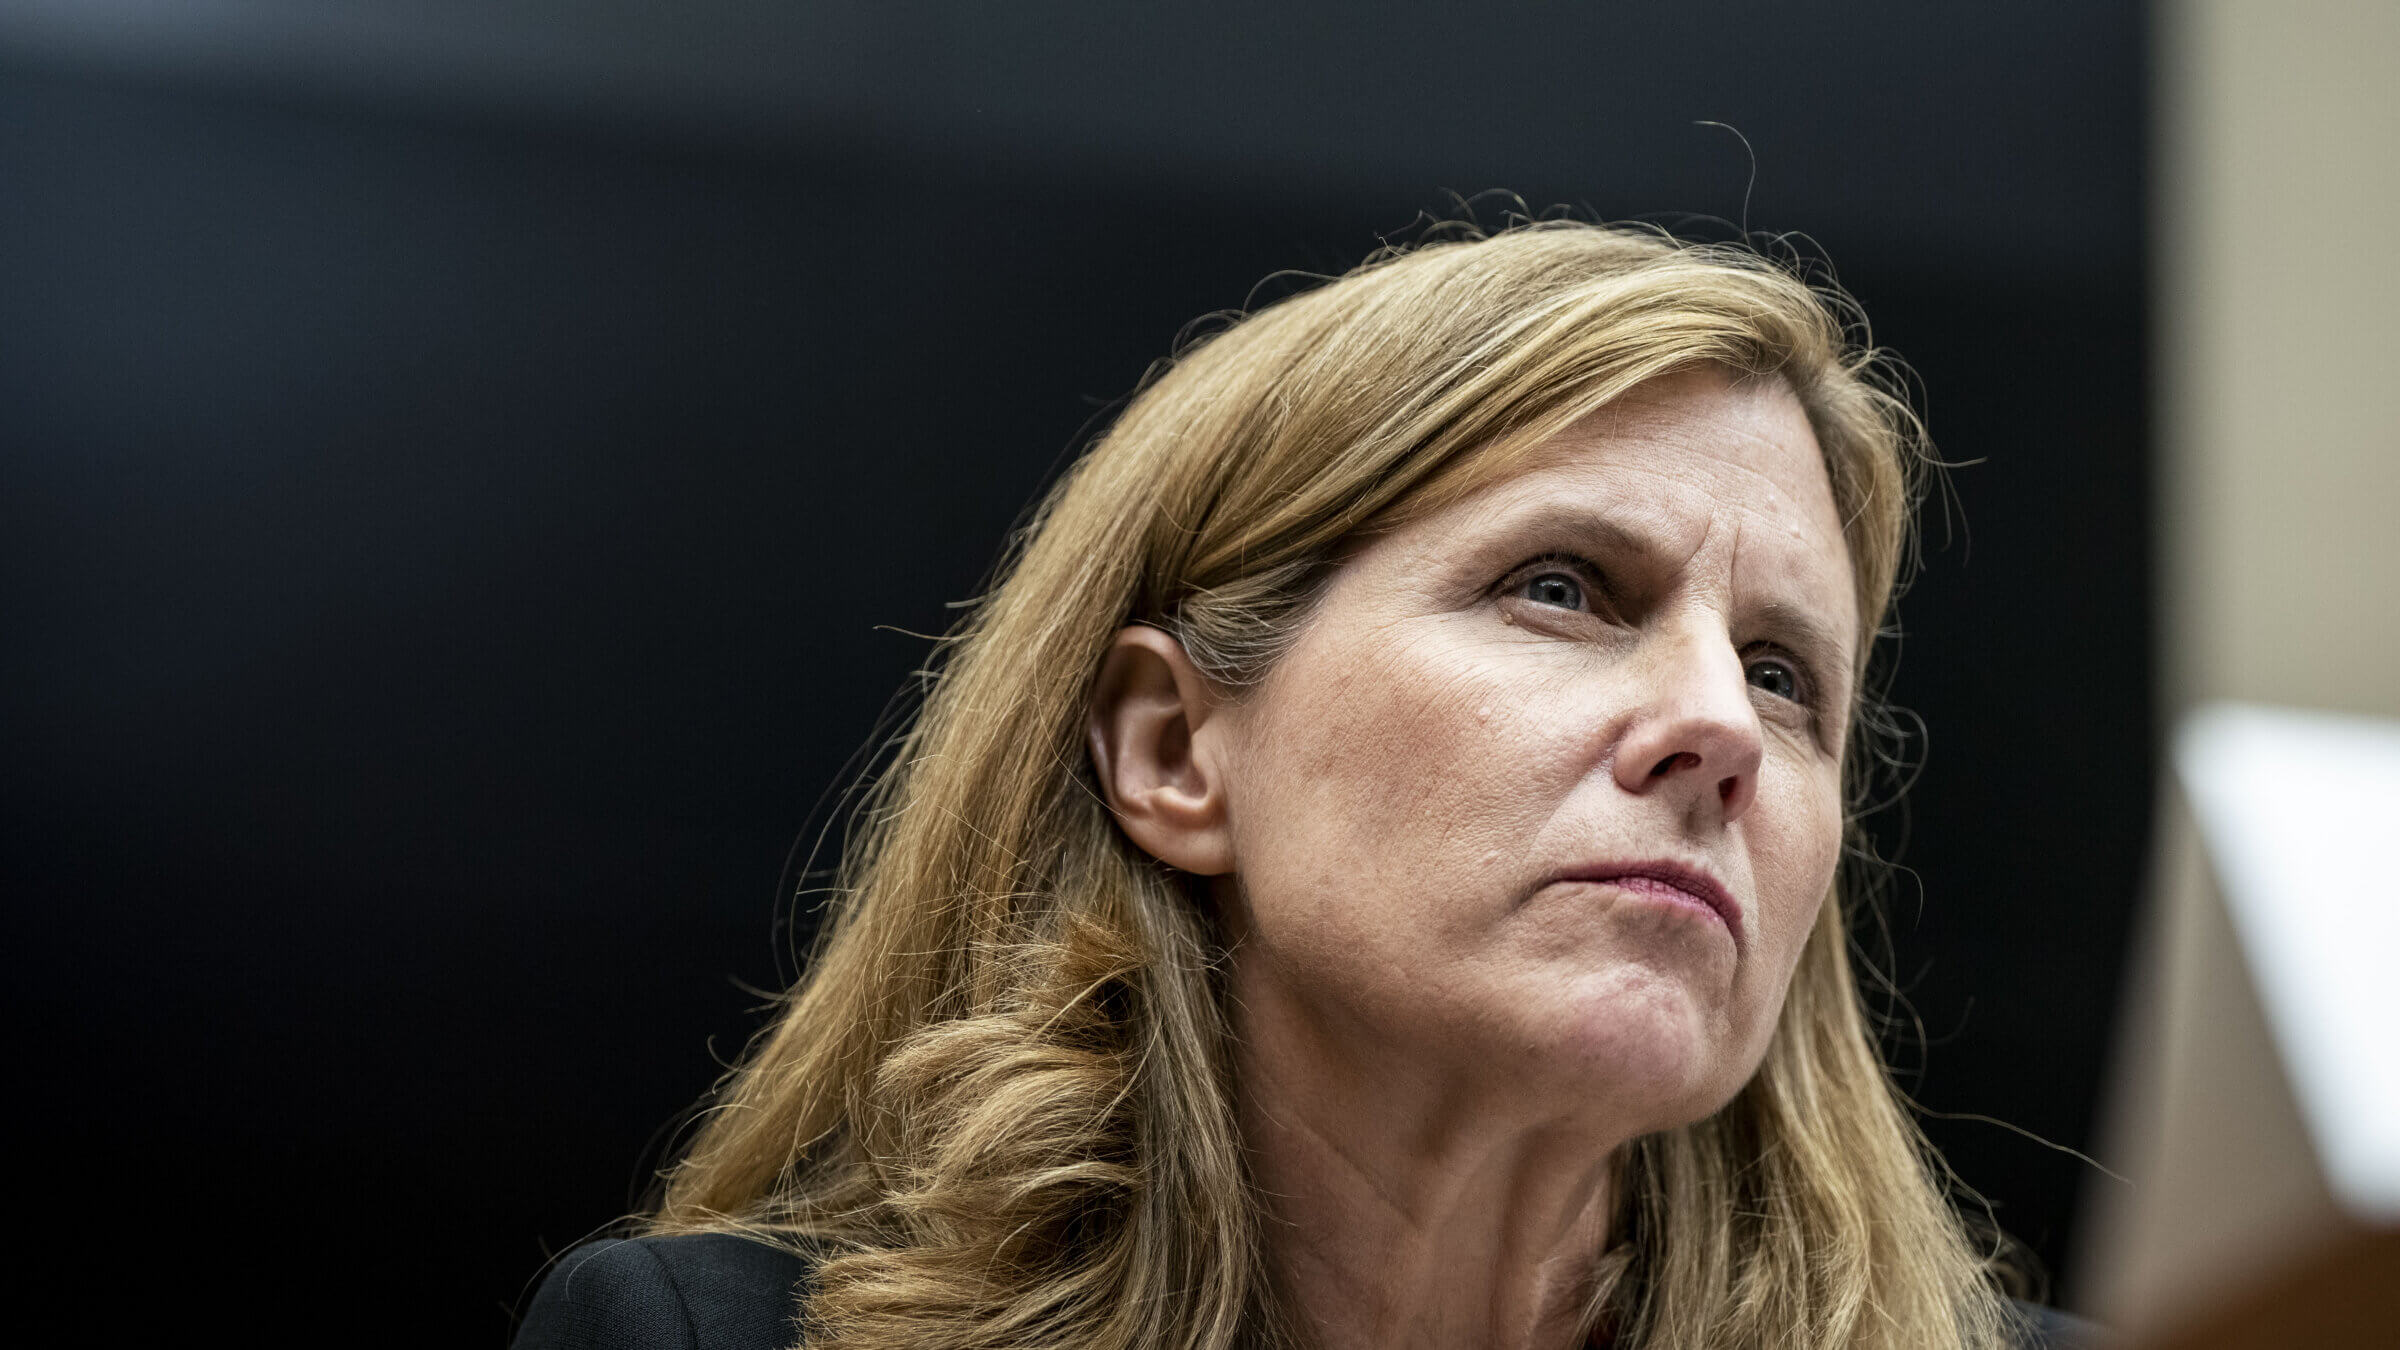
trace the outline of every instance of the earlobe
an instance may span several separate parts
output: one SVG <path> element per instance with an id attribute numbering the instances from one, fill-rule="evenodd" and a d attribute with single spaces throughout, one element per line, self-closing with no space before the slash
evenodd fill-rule
<path id="1" fill-rule="evenodd" d="M 1197 875 L 1217 875 L 1233 870 L 1225 781 L 1213 754 L 1216 737 L 1209 727 L 1219 698 L 1173 636 L 1155 627 L 1136 625 L 1120 630 L 1105 657 L 1093 688 L 1087 733 L 1093 766 L 1103 795 L 1130 840 L 1162 862 Z"/>

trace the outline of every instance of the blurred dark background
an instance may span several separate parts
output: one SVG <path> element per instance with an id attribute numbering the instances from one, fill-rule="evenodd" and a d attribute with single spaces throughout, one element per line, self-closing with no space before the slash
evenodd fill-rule
<path id="1" fill-rule="evenodd" d="M 1931 727 L 1893 918 L 1897 973 L 1926 1029 L 1895 1052 L 1948 1160 L 2053 1271 L 2068 1268 L 2079 1193 L 2112 1183 L 2057 1149 L 2087 1144 L 2149 810 L 2151 736 L 2144 298 L 2145 14 L 2123 2 L 1618 5 L 803 6 L 714 0 L 701 5 L 12 3 L 0 8 L 0 647 L 7 755 L 0 814 L 23 1170 L 19 1227 L 45 1237 L 51 1291 L 100 1278 L 128 1323 L 222 1322 L 405 1343 L 500 1345 L 543 1259 L 634 1204 L 667 1127 L 754 1027 L 755 993 L 791 975 L 785 859 L 897 687 L 981 577 L 1011 523 L 1087 427 L 1199 313 L 1238 305 L 1274 269 L 1340 270 L 1458 193 L 1497 187 L 1613 217 L 1711 216 L 1809 234 L 1919 376 L 1958 504 L 1928 513 L 1928 571 L 1907 600 L 1897 696 Z"/>

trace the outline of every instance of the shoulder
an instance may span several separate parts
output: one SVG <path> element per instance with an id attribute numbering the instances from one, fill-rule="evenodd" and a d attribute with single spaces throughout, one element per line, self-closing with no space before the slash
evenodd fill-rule
<path id="1" fill-rule="evenodd" d="M 790 1251 L 734 1234 L 692 1234 L 595 1241 L 574 1249 L 554 1266 L 537 1292 L 512 1343 L 514 1350 L 786 1350 L 799 1340 L 793 1317 L 810 1262 Z"/>
<path id="2" fill-rule="evenodd" d="M 2050 1307 L 2012 1300 L 2013 1309 L 2023 1321 L 2016 1343 L 2023 1350 L 2105 1350 L 2114 1343 L 2098 1325 Z"/>

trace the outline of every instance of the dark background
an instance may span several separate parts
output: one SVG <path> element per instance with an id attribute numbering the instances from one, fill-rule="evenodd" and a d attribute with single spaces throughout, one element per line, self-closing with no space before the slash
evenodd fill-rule
<path id="1" fill-rule="evenodd" d="M 1235 305 L 1276 268 L 1341 269 L 1457 192 L 1497 187 L 1618 217 L 1729 217 L 1811 235 L 1921 379 L 1959 508 L 1929 513 L 1929 570 L 1908 598 L 1897 696 L 1931 727 L 1893 920 L 1898 973 L 1931 1041 L 1894 1050 L 1922 1104 L 2086 1145 L 2148 814 L 2151 743 L 2144 305 L 2144 13 L 2133 3 L 1341 6 L 825 8 L 720 2 L 695 6 L 94 4 L 0 9 L 0 664 L 6 755 L 1 814 L 22 1233 L 49 1256 L 47 1296 L 98 1285 L 128 1328 L 235 1324 L 322 1339 L 340 1308 L 357 1340 L 498 1346 L 543 1259 L 634 1204 L 665 1127 L 704 1090 L 791 968 L 785 858 L 927 644 L 979 582 L 1011 522 L 1093 420 L 1197 314 Z M 2063 1270 L 2089 1167 L 1994 1123 L 1932 1118 L 1926 1128 L 2007 1227 Z"/>

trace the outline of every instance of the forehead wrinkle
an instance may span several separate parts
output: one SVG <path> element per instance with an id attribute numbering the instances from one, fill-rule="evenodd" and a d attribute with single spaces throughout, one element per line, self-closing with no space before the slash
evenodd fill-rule
<path id="1" fill-rule="evenodd" d="M 1848 522 L 1838 520 L 1839 508 L 1831 497 L 1832 466 L 1827 463 L 1814 426 L 1789 383 L 1779 378 L 1729 377 L 1721 371 L 1691 371 L 1640 386 L 1615 401 L 1592 411 L 1525 455 L 1523 465 L 1530 467 L 1611 445 L 1671 446 L 1700 454 L 1787 494 L 1808 495 L 1757 462 L 1783 462 L 1788 444 L 1781 432 L 1799 430 L 1809 450 L 1810 486 L 1825 487 L 1825 504 L 1845 538 Z M 1712 386 L 1697 395 L 1704 407 L 1696 411 L 1689 407 L 1690 395 L 1662 394 L 1662 387 L 1688 387 L 1687 380 Z M 1727 442 L 1764 453 L 1747 455 Z M 1796 414 L 1787 427 L 1778 413 Z"/>
<path id="2" fill-rule="evenodd" d="M 1729 516 L 1733 532 L 1722 580 L 1738 595 L 1767 591 L 1766 598 L 1740 606 L 1728 619 L 1764 632 L 1845 684 L 1857 663 L 1855 626 L 1841 611 L 1855 609 L 1854 576 L 1847 541 L 1834 515 L 1830 484 L 1820 475 L 1798 485 L 1738 454 L 1714 449 L 1718 436 L 1698 435 L 1599 445 L 1545 445 L 1541 464 L 1499 487 L 1490 520 L 1513 531 L 1566 534 L 1590 540 L 1622 560 L 1718 588 L 1690 574 Z M 1701 468 L 1640 454 L 1643 449 L 1667 444 L 1707 451 L 1712 467 Z M 1740 437 L 1789 460 L 1788 446 L 1774 437 L 1735 426 Z M 1628 472 L 1671 486 L 1669 490 L 1626 490 Z M 1740 487 L 1730 491 L 1720 474 L 1735 470 Z M 1610 452 L 1628 448 L 1637 452 L 1628 458 Z M 1686 544 L 1686 521 L 1697 524 Z"/>
<path id="3" fill-rule="evenodd" d="M 1754 536 L 1748 528 L 1755 521 L 1769 539 L 1764 555 L 1775 560 L 1768 570 L 1778 575 L 1807 570 L 1790 566 L 1795 557 L 1815 558 L 1819 544 L 1830 546 L 1842 576 L 1827 579 L 1848 586 L 1847 542 L 1836 532 L 1806 529 L 1807 521 L 1762 509 L 1743 494 L 1726 493 L 1702 476 L 1646 465 L 1591 466 L 1585 492 L 1524 479 L 1507 485 L 1498 501 L 1486 501 L 1476 531 L 1569 535 L 1598 546 L 1598 551 L 1679 572 L 1688 571 L 1718 538 L 1729 517 L 1734 533 L 1730 544 L 1728 572 L 1739 576 L 1745 556 L 1760 556 L 1743 545 Z M 1629 490 L 1623 481 L 1608 481 L 1627 471 L 1664 480 L 1673 490 Z M 1799 547 L 1787 553 L 1774 549 L 1773 544 L 1789 538 Z M 1784 503 L 1798 508 L 1790 493 L 1770 479 Z"/>
<path id="4" fill-rule="evenodd" d="M 1722 517 L 1732 512 L 1735 556 L 1724 580 L 1739 576 L 1745 559 L 1766 561 L 1765 575 L 1805 593 L 1782 607 L 1856 607 L 1854 570 L 1814 431 L 1803 419 L 1783 417 L 1792 394 L 1763 409 L 1738 389 L 1727 389 L 1730 402 L 1710 397 L 1695 411 L 1684 397 L 1659 398 L 1641 391 L 1587 414 L 1555 435 L 1512 456 L 1511 470 L 1410 523 L 1394 522 L 1384 541 L 1402 545 L 1414 572 L 1450 558 L 1468 541 L 1547 533 L 1590 545 L 1644 571 L 1686 574 L 1713 548 L 1723 548 Z M 1853 642 L 1846 639 L 1825 649 L 1848 657 Z M 1446 516 L 1444 527 L 1429 533 L 1418 527 Z M 1754 516 L 1763 530 L 1747 530 Z"/>
<path id="5" fill-rule="evenodd" d="M 1606 490 L 1612 477 L 1627 472 L 1647 474 L 1694 489 L 1710 502 L 1725 501 L 1746 509 L 1760 489 L 1805 513 L 1815 515 L 1803 502 L 1822 486 L 1826 521 L 1834 522 L 1836 540 L 1842 537 L 1831 496 L 1830 477 L 1819 452 L 1809 458 L 1816 480 L 1795 484 L 1749 457 L 1724 451 L 1720 432 L 1727 432 L 1782 457 L 1785 446 L 1773 437 L 1738 425 L 1711 427 L 1710 434 L 1615 436 L 1585 440 L 1572 432 L 1538 448 L 1525 459 L 1523 471 L 1493 486 L 1525 486 L 1535 477 L 1555 475 L 1583 480 L 1604 495 L 1637 505 L 1646 499 Z M 1732 472 L 1749 481 L 1745 490 L 1728 491 L 1725 484 L 1711 482 L 1711 468 L 1679 462 L 1677 456 L 1651 453 L 1665 448 L 1707 457 L 1716 472 Z"/>
<path id="6" fill-rule="evenodd" d="M 1734 555 L 1728 568 L 1737 588 L 1768 593 L 1744 608 L 1744 620 L 1846 683 L 1856 661 L 1854 623 L 1842 623 L 1841 609 L 1855 609 L 1854 574 L 1845 536 L 1837 529 L 1827 535 L 1825 519 L 1805 519 L 1817 515 L 1786 489 L 1781 500 L 1792 514 L 1774 514 L 1747 501 L 1733 502 L 1737 520 Z M 1749 587 L 1742 587 L 1745 560 L 1756 560 L 1758 575 Z M 1757 549 L 1745 553 L 1744 545 L 1763 535 Z M 1819 561 L 1829 555 L 1837 566 L 1821 567 Z M 1754 523 L 1761 527 L 1755 534 L 1746 527 Z"/>

